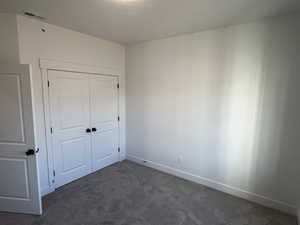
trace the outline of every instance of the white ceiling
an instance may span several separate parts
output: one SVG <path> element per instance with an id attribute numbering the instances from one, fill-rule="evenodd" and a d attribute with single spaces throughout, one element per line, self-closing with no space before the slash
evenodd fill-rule
<path id="1" fill-rule="evenodd" d="M 68 28 L 104 39 L 110 40 L 125 44 L 130 44 L 142 41 L 157 39 L 180 34 L 196 32 L 206 29 L 252 21 L 265 17 L 280 15 L 298 11 L 300 11 L 300 0 L 0 0 L 0 12 L 6 12 L 19 13 L 23 10 L 31 12 L 46 18 L 46 22 Z"/>

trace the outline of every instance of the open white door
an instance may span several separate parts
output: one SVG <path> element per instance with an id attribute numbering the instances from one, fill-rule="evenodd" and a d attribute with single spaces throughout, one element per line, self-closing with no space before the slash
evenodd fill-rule
<path id="1" fill-rule="evenodd" d="M 41 201 L 41 197 L 39 189 L 37 161 L 34 128 L 31 88 L 30 69 L 30 65 L 0 65 L 0 211 L 36 214 L 42 214 Z"/>

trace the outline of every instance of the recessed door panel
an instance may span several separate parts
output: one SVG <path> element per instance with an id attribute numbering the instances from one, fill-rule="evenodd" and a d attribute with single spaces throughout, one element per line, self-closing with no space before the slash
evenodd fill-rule
<path id="1" fill-rule="evenodd" d="M 86 152 L 87 146 L 88 148 L 86 141 L 86 137 L 76 137 L 78 138 L 63 141 L 60 146 L 61 146 L 60 151 L 61 149 L 62 159 L 62 171 L 63 173 L 67 173 L 75 169 L 77 169 L 83 166 L 84 166 L 85 161 L 84 160 Z M 74 149 L 78 150 L 77 151 L 76 154 L 74 154 Z"/>
<path id="2" fill-rule="evenodd" d="M 39 187 L 37 161 L 35 150 L 36 150 L 34 135 L 34 126 L 31 90 L 30 69 L 29 65 L 1 65 L 0 70 L 0 159 L 0 211 L 4 211 L 35 214 L 42 214 L 41 201 L 41 197 Z M 30 148 L 32 154 L 27 154 Z"/>
<path id="3" fill-rule="evenodd" d="M 119 160 L 118 147 L 118 100 L 117 79 L 116 77 L 100 76 L 90 77 L 91 107 L 91 126 L 97 130 L 92 133 L 92 155 L 93 171 L 97 170 L 116 162 Z"/>
<path id="4" fill-rule="evenodd" d="M 96 78 L 93 78 L 91 82 L 92 82 L 91 87 L 92 85 L 91 94 L 92 92 L 91 99 L 91 117 L 92 123 L 102 123 L 108 121 L 114 121 L 116 118 L 117 112 L 116 97 L 116 83 L 115 78 L 105 78 L 100 77 Z"/>
<path id="5" fill-rule="evenodd" d="M 0 104 L 1 108 L 0 115 L 0 142 L 5 142 L 24 143 L 25 139 L 24 140 L 23 118 L 23 114 L 21 94 L 20 78 L 21 74 L 1 74 L 0 79 Z"/>
<path id="6" fill-rule="evenodd" d="M 87 75 L 69 72 L 48 70 L 48 78 L 50 82 L 49 94 L 50 100 L 50 108 L 52 127 L 52 143 L 54 156 L 55 176 L 55 187 L 58 187 L 81 177 L 91 172 L 91 161 L 90 134 L 85 132 L 89 125 L 89 85 Z"/>
<path id="7" fill-rule="evenodd" d="M 96 149 L 100 149 L 101 147 L 101 151 L 95 151 L 94 157 L 98 160 L 109 156 L 114 153 L 114 152 L 117 147 L 117 142 L 115 133 L 115 129 L 110 129 L 112 130 L 101 130 L 98 132 L 94 134 L 94 139 L 93 137 L 94 143 L 93 141 L 94 146 Z"/>
<path id="8" fill-rule="evenodd" d="M 1 157 L 0 160 L 0 171 L 2 179 L 1 181 L 0 190 L 0 196 L 8 198 L 13 198 L 17 199 L 19 198 L 24 199 L 28 199 L 29 197 L 29 183 L 27 167 L 28 167 L 26 158 L 21 159 L 15 158 L 5 157 Z"/>
<path id="9" fill-rule="evenodd" d="M 83 85 L 80 77 L 74 77 L 76 78 L 62 76 L 57 78 L 56 82 L 58 82 L 58 89 L 59 95 L 57 108 L 59 116 L 59 128 L 64 129 L 76 127 L 81 126 L 87 122 L 87 114 L 85 104 L 86 106 L 86 94 L 85 85 Z"/>

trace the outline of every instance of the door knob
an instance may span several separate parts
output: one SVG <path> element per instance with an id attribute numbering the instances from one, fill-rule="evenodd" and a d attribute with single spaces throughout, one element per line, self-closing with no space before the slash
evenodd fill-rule
<path id="1" fill-rule="evenodd" d="M 96 132 L 97 130 L 97 128 L 92 128 L 92 132 Z"/>
<path id="2" fill-rule="evenodd" d="M 35 150 L 34 149 L 30 149 L 26 151 L 26 155 L 29 156 L 30 155 L 34 155 L 35 154 Z"/>
<path id="3" fill-rule="evenodd" d="M 87 128 L 86 131 L 86 133 L 91 133 L 91 129 L 89 128 Z"/>

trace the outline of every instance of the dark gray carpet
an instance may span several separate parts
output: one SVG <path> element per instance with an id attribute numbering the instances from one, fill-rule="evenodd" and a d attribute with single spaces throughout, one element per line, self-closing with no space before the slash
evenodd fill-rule
<path id="1" fill-rule="evenodd" d="M 296 218 L 285 214 L 278 211 L 266 208 L 261 206 L 185 180 L 127 161 L 123 161 L 80 179 L 62 187 L 43 198 L 44 212 L 42 216 L 34 216 L 18 214 L 0 213 L 0 224 L 3 225 L 226 225 L 296 225 Z"/>

